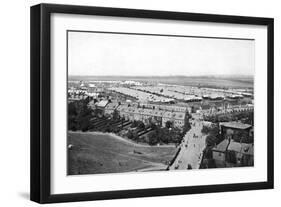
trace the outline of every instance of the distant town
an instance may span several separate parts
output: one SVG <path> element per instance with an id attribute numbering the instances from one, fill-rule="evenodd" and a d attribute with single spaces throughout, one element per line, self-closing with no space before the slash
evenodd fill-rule
<path id="1" fill-rule="evenodd" d="M 254 166 L 254 98 L 253 83 L 249 83 L 242 80 L 227 80 L 225 85 L 209 77 L 201 78 L 202 82 L 194 80 L 190 85 L 176 77 L 172 78 L 167 77 L 164 82 L 162 79 L 143 77 L 137 80 L 131 79 L 81 78 L 69 79 L 67 95 L 68 101 L 68 175 L 85 174 L 131 172 L 140 171 L 181 170 Z"/>

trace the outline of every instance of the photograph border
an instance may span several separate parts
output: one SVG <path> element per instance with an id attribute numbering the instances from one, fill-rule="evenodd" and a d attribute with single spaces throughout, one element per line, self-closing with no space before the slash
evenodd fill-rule
<path id="1" fill-rule="evenodd" d="M 48 203 L 78 201 L 129 198 L 153 196 L 159 196 L 202 193 L 265 189 L 272 189 L 274 186 L 274 144 L 273 146 L 274 122 L 274 64 L 274 20 L 270 18 L 253 17 L 190 13 L 132 9 L 97 7 L 66 5 L 50 4 L 40 4 L 31 7 L 30 30 L 30 65 L 31 69 L 30 76 L 31 107 L 30 152 L 30 200 L 42 203 Z M 52 13 L 59 13 L 83 15 L 92 15 L 118 17 L 125 17 L 168 20 L 204 22 L 257 25 L 267 26 L 267 117 L 267 181 L 263 182 L 255 182 L 230 184 L 192 186 L 161 188 L 130 190 L 61 194 L 51 194 L 51 135 L 51 68 L 51 53 L 50 37 L 51 35 L 51 25 L 50 21 Z"/>

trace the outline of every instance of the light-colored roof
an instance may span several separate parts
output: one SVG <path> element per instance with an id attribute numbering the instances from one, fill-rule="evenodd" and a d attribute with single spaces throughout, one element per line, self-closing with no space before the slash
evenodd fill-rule
<path id="1" fill-rule="evenodd" d="M 231 141 L 228 147 L 228 150 L 231 151 L 240 152 L 241 150 L 241 144 L 238 142 Z"/>
<path id="2" fill-rule="evenodd" d="M 90 82 L 89 86 L 90 88 L 94 88 L 95 86 L 95 84 L 91 84 Z"/>
<path id="3" fill-rule="evenodd" d="M 96 106 L 101 107 L 105 107 L 107 105 L 109 101 L 107 100 L 103 100 L 99 102 L 96 104 Z"/>
<path id="4" fill-rule="evenodd" d="M 213 150 L 223 152 L 225 152 L 228 146 L 229 142 L 227 139 L 224 139 L 223 141 L 218 144 L 218 145 L 213 148 Z"/>
<path id="5" fill-rule="evenodd" d="M 238 152 L 244 154 L 253 155 L 253 144 L 242 143 L 231 141 L 228 147 L 229 152 L 230 151 L 233 151 Z"/>
<path id="6" fill-rule="evenodd" d="M 221 122 L 220 125 L 225 127 L 237 129 L 243 129 L 241 130 L 247 129 L 252 127 L 252 126 L 248 124 L 244 124 L 239 122 Z"/>
<path id="7" fill-rule="evenodd" d="M 115 102 L 111 102 L 113 103 L 108 103 L 105 108 L 108 109 L 116 109 L 119 105 L 119 103 Z"/>

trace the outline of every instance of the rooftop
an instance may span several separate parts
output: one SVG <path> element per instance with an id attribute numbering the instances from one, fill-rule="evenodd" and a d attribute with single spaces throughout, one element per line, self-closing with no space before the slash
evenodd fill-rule
<path id="1" fill-rule="evenodd" d="M 228 147 L 228 150 L 238 152 L 244 154 L 253 155 L 253 144 L 242 143 L 231 141 Z"/>
<path id="2" fill-rule="evenodd" d="M 105 107 L 107 105 L 109 101 L 107 100 L 103 100 L 99 102 L 96 104 L 96 106 L 101 107 Z"/>
<path id="3" fill-rule="evenodd" d="M 213 150 L 223 152 L 225 152 L 227 149 L 229 142 L 227 139 L 224 139 L 223 141 L 218 144 L 218 145 L 213 148 Z"/>

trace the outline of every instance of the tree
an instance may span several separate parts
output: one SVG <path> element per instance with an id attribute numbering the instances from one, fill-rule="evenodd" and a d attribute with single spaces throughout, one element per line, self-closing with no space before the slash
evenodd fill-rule
<path id="1" fill-rule="evenodd" d="M 172 140 L 171 139 L 170 133 L 168 128 L 164 128 L 160 129 L 162 128 L 157 128 L 156 133 L 156 135 L 159 141 L 160 141 L 167 144 L 168 143 Z"/>
<path id="2" fill-rule="evenodd" d="M 179 143 L 181 142 L 183 137 L 181 132 L 180 129 L 176 128 L 173 128 L 170 132 L 171 141 L 174 143 Z"/>
<path id="3" fill-rule="evenodd" d="M 76 107 L 74 103 L 75 102 L 72 102 L 68 104 L 68 129 L 71 130 L 76 131 L 77 129 L 77 119 L 76 121 L 77 114 Z"/>
<path id="4" fill-rule="evenodd" d="M 105 127 L 104 130 L 106 132 L 112 132 L 112 128 L 110 124 L 107 122 Z"/>
<path id="5" fill-rule="evenodd" d="M 216 137 L 213 135 L 209 135 L 206 137 L 206 141 L 205 141 L 207 146 L 214 146 L 217 142 L 218 141 L 217 137 Z"/>
<path id="6" fill-rule="evenodd" d="M 88 130 L 90 125 L 90 119 L 87 117 L 83 117 L 80 121 L 80 123 L 79 121 L 80 129 L 84 132 Z"/>
<path id="7" fill-rule="evenodd" d="M 167 121 L 165 124 L 166 128 L 168 128 L 168 129 L 173 127 L 173 122 L 171 121 Z"/>
<path id="8" fill-rule="evenodd" d="M 120 117 L 119 113 L 115 108 L 112 115 L 114 121 L 116 121 L 120 119 Z"/>
<path id="9" fill-rule="evenodd" d="M 155 131 L 151 133 L 148 135 L 148 142 L 150 145 L 154 145 L 158 143 L 157 131 L 156 133 Z"/>
<path id="10" fill-rule="evenodd" d="M 137 128 L 140 130 L 144 130 L 145 129 L 145 125 L 142 121 L 138 121 L 137 124 Z"/>
<path id="11" fill-rule="evenodd" d="M 193 105 L 191 108 L 191 112 L 194 113 L 196 113 L 196 109 Z"/>
<path id="12" fill-rule="evenodd" d="M 101 109 L 95 108 L 93 111 L 94 116 L 97 117 L 102 117 L 100 116 L 104 113 L 103 112 Z"/>
<path id="13" fill-rule="evenodd" d="M 129 130 L 127 134 L 127 136 L 129 139 L 136 140 L 138 139 L 138 134 L 133 130 Z"/>
<path id="14" fill-rule="evenodd" d="M 157 125 L 154 123 L 150 123 L 150 127 L 154 130 L 155 129 L 157 129 Z"/>
<path id="15" fill-rule="evenodd" d="M 204 124 L 201 131 L 203 134 L 208 134 L 209 132 L 209 127 L 205 126 Z"/>
<path id="16" fill-rule="evenodd" d="M 137 127 L 137 122 L 138 121 L 134 120 L 131 125 L 132 129 L 133 128 Z"/>
<path id="17" fill-rule="evenodd" d="M 92 111 L 88 106 L 88 105 L 87 101 L 83 100 L 81 100 L 78 104 L 77 112 L 78 110 L 77 120 L 79 129 L 81 129 L 83 131 L 87 131 L 89 129 L 91 116 L 92 116 Z"/>
<path id="18" fill-rule="evenodd" d="M 219 134 L 219 126 L 216 124 L 212 124 L 212 126 L 208 126 L 204 125 L 201 131 L 202 133 L 207 134 L 214 136 L 216 136 L 216 138 Z"/>
<path id="19" fill-rule="evenodd" d="M 90 120 L 92 116 L 92 111 L 88 106 L 88 99 L 84 99 L 86 100 L 75 101 L 77 102 L 72 102 L 68 104 L 68 129 L 71 130 L 79 130 L 86 131 L 89 129 L 90 125 Z"/>
<path id="20" fill-rule="evenodd" d="M 213 158 L 212 153 L 213 155 L 212 151 L 212 147 L 206 147 L 204 150 L 204 158 L 207 159 L 212 159 Z"/>
<path id="21" fill-rule="evenodd" d="M 189 121 L 190 117 L 191 118 L 193 117 L 187 112 L 185 117 L 183 129 L 182 135 L 184 136 L 186 133 L 187 132 L 191 129 L 191 125 Z"/>

